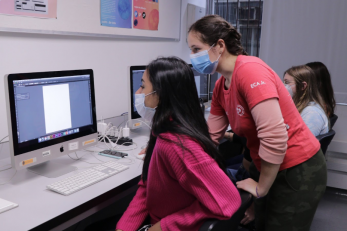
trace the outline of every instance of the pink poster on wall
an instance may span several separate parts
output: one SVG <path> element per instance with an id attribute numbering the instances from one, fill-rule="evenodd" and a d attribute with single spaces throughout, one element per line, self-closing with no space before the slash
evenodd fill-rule
<path id="1" fill-rule="evenodd" d="M 0 14 L 13 15 L 24 16 L 44 18 L 57 18 L 57 0 L 0 0 Z"/>
<path id="2" fill-rule="evenodd" d="M 158 0 L 133 0 L 133 28 L 137 29 L 152 30 L 158 30 L 159 20 L 159 5 Z"/>

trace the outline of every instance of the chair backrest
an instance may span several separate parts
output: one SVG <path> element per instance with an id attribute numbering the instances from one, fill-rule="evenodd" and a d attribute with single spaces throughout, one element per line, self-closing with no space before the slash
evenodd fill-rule
<path id="1" fill-rule="evenodd" d="M 335 114 L 333 114 L 329 117 L 330 123 L 331 129 L 332 129 L 334 125 L 338 118 L 339 117 Z"/>
<path id="2" fill-rule="evenodd" d="M 328 133 L 321 135 L 315 137 L 319 140 L 319 141 L 321 145 L 321 148 L 324 154 L 324 156 L 326 152 L 328 147 L 332 140 L 335 135 L 335 131 L 331 129 Z"/>
<path id="3" fill-rule="evenodd" d="M 219 220 L 213 219 L 205 221 L 203 225 L 200 227 L 199 231 L 232 231 L 237 230 L 241 220 L 243 219 L 246 209 L 251 205 L 252 201 L 252 196 L 250 193 L 243 190 L 239 190 L 240 195 L 241 199 L 242 202 L 240 207 L 232 217 L 228 220 Z"/>

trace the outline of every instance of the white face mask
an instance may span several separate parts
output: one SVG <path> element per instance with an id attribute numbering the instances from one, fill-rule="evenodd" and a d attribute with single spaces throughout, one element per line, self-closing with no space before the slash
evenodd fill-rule
<path id="1" fill-rule="evenodd" d="M 293 98 L 294 93 L 293 92 L 291 87 L 292 86 L 288 84 L 284 84 L 286 89 L 287 89 L 292 98 Z"/>
<path id="2" fill-rule="evenodd" d="M 154 116 L 156 107 L 154 108 L 152 108 L 146 107 L 144 101 L 145 101 L 145 97 L 154 93 L 156 92 L 154 91 L 146 95 L 144 94 L 135 94 L 135 107 L 138 113 L 141 117 L 147 121 L 152 122 L 153 116 Z"/>

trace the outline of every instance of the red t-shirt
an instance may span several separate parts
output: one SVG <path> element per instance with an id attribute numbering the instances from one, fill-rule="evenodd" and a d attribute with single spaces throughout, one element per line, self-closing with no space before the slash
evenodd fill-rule
<path id="1" fill-rule="evenodd" d="M 303 121 L 292 99 L 278 75 L 265 63 L 260 59 L 256 57 L 239 55 L 236 61 L 230 87 L 227 91 L 224 87 L 225 81 L 224 77 L 220 78 L 216 83 L 212 100 L 210 113 L 217 116 L 227 115 L 231 127 L 236 134 L 247 138 L 247 146 L 250 151 L 251 157 L 257 168 L 260 172 L 261 160 L 258 154 L 260 142 L 257 136 L 256 126 L 251 113 L 251 109 L 259 103 L 267 99 L 274 98 L 278 99 L 283 118 L 286 125 L 288 134 L 287 151 L 283 161 L 280 167 L 280 171 L 297 165 L 307 160 L 317 153 L 320 147 L 319 143 Z"/>

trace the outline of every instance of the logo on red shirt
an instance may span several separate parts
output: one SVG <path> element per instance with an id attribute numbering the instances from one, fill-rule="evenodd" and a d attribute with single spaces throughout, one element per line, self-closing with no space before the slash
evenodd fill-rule
<path id="1" fill-rule="evenodd" d="M 250 85 L 252 89 L 253 88 L 254 88 L 260 85 L 267 84 L 263 81 L 259 82 L 261 83 L 257 82 L 256 82 Z"/>
<path id="2" fill-rule="evenodd" d="M 236 109 L 237 110 L 237 114 L 240 116 L 243 116 L 244 114 L 244 108 L 240 105 L 238 105 Z"/>

